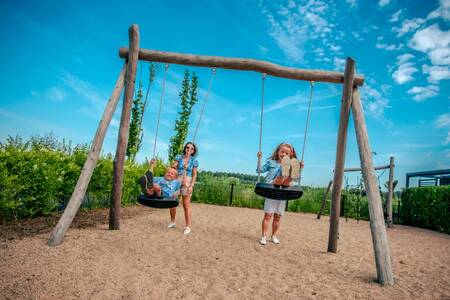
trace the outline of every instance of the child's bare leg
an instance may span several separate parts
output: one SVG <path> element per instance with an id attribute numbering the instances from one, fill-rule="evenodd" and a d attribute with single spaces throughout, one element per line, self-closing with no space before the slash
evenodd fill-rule
<path id="1" fill-rule="evenodd" d="M 290 184 L 292 180 L 290 176 L 289 176 L 285 178 L 283 178 L 281 185 L 284 186 L 290 186 Z"/>
<path id="2" fill-rule="evenodd" d="M 266 237 L 267 235 L 268 230 L 270 222 L 271 219 L 273 214 L 269 213 L 265 213 L 264 216 L 262 223 L 262 236 Z"/>
<path id="3" fill-rule="evenodd" d="M 276 234 L 279 228 L 281 220 L 281 215 L 275 213 L 274 216 L 272 226 L 272 236 Z"/>
<path id="4" fill-rule="evenodd" d="M 159 197 L 161 196 L 162 192 L 161 186 L 157 184 L 153 184 L 153 190 L 155 194 Z"/>
<path id="5" fill-rule="evenodd" d="M 172 208 L 170 208 L 170 214 L 171 222 L 174 223 L 175 223 L 176 215 L 176 207 Z"/>
<path id="6" fill-rule="evenodd" d="M 278 176 L 273 180 L 272 184 L 274 185 L 278 185 L 278 186 L 282 185 L 283 181 L 283 177 L 279 176 Z"/>

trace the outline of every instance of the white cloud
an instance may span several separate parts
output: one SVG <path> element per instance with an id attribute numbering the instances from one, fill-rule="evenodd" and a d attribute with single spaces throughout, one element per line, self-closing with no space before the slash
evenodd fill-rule
<path id="1" fill-rule="evenodd" d="M 330 42 L 326 42 L 326 39 L 330 34 L 335 25 L 329 21 L 330 19 L 329 7 L 326 1 L 315 0 L 317 1 L 309 1 L 303 5 L 299 5 L 293 2 L 288 2 L 286 6 L 277 7 L 277 12 L 273 12 L 262 4 L 262 13 L 266 16 L 269 26 L 269 34 L 274 40 L 280 49 L 288 59 L 295 63 L 302 62 L 304 58 L 304 47 L 310 40 L 322 39 L 324 46 L 330 46 Z"/>
<path id="2" fill-rule="evenodd" d="M 390 22 L 397 22 L 400 18 L 401 12 L 402 14 L 402 9 L 399 10 L 392 15 L 389 21 Z"/>
<path id="3" fill-rule="evenodd" d="M 450 113 L 447 113 L 440 115 L 434 123 L 436 128 L 450 128 Z"/>
<path id="4" fill-rule="evenodd" d="M 303 42 L 307 39 L 306 28 L 300 27 L 295 24 L 297 24 L 293 19 L 292 21 L 293 16 L 288 16 L 286 21 L 282 22 L 277 22 L 273 16 L 268 15 L 268 20 L 270 25 L 269 34 L 275 41 L 281 50 L 283 51 L 287 58 L 292 60 L 295 62 L 299 62 L 303 60 Z"/>
<path id="5" fill-rule="evenodd" d="M 435 127 L 438 128 L 445 128 L 449 129 L 447 136 L 443 143 L 445 145 L 450 144 L 450 113 L 447 113 L 440 115 L 434 123 Z M 450 150 L 448 150 L 448 152 L 447 156 L 450 157 Z"/>
<path id="6" fill-rule="evenodd" d="M 412 63 L 411 62 L 407 62 L 400 65 L 399 65 L 398 69 L 394 72 L 392 76 L 395 81 L 399 84 L 403 84 L 407 82 L 411 81 L 414 79 L 412 75 L 416 72 L 418 71 L 418 69 L 414 67 Z"/>
<path id="7" fill-rule="evenodd" d="M 335 56 L 334 61 L 335 70 L 340 71 L 344 71 L 345 67 L 346 61 L 345 59 L 338 58 L 336 57 Z"/>
<path id="8" fill-rule="evenodd" d="M 400 65 L 405 63 L 409 61 L 410 59 L 414 58 L 414 55 L 407 53 L 406 54 L 400 55 L 397 57 L 397 64 Z"/>
<path id="9" fill-rule="evenodd" d="M 382 43 L 376 43 L 376 48 L 380 49 L 384 49 L 388 51 L 401 50 L 403 48 L 403 44 L 396 45 L 392 44 L 391 45 Z"/>
<path id="10" fill-rule="evenodd" d="M 364 99 L 363 104 L 365 109 L 370 115 L 376 119 L 384 119 L 384 112 L 386 108 L 387 108 L 389 104 L 389 100 L 383 97 L 383 95 L 375 88 L 367 84 L 361 88 L 361 97 Z"/>
<path id="11" fill-rule="evenodd" d="M 389 4 L 390 2 L 390 0 L 379 0 L 378 5 L 381 7 L 383 7 Z"/>
<path id="12" fill-rule="evenodd" d="M 427 17 L 427 19 L 442 18 L 447 21 L 449 21 L 450 19 L 450 1 L 448 0 L 441 0 L 440 2 L 440 6 L 435 10 L 430 13 Z"/>
<path id="13" fill-rule="evenodd" d="M 450 70 L 448 67 L 434 66 L 423 65 L 422 70 L 424 74 L 429 74 L 428 79 L 429 83 L 437 83 L 441 80 L 443 80 L 450 79 Z"/>
<path id="14" fill-rule="evenodd" d="M 429 85 L 431 86 L 423 87 L 418 87 L 416 86 L 407 91 L 408 94 L 414 95 L 413 99 L 417 102 L 421 102 L 429 98 L 431 98 L 437 96 L 439 92 L 439 87 L 434 85 Z"/>
<path id="15" fill-rule="evenodd" d="M 58 87 L 52 87 L 46 91 L 44 96 L 55 102 L 59 102 L 63 101 L 66 96 L 65 92 L 60 88 Z"/>
<path id="16" fill-rule="evenodd" d="M 363 41 L 364 39 L 360 34 L 356 32 L 352 32 L 353 37 L 357 40 L 359 41 Z"/>
<path id="17" fill-rule="evenodd" d="M 450 131 L 449 131 L 446 138 L 443 143 L 445 145 L 450 144 Z M 449 153 L 447 156 L 450 157 L 450 150 Z"/>
<path id="18" fill-rule="evenodd" d="M 424 29 L 417 31 L 414 35 L 410 42 L 409 46 L 417 51 L 426 52 L 436 50 L 434 49 L 446 48 L 449 46 L 450 40 L 450 31 L 446 31 L 444 32 L 440 30 L 439 25 L 434 24 Z"/>
<path id="19" fill-rule="evenodd" d="M 393 32 L 397 32 L 397 37 L 400 37 L 404 35 L 409 32 L 413 31 L 420 27 L 426 20 L 421 18 L 416 18 L 414 19 L 409 19 L 405 20 L 402 22 L 402 26 L 400 28 L 396 27 L 395 26 L 392 30 Z"/>
<path id="20" fill-rule="evenodd" d="M 305 96 L 297 92 L 296 94 L 283 98 L 277 101 L 277 102 L 266 109 L 265 108 L 265 113 L 267 113 L 284 108 L 284 107 L 293 105 L 298 104 L 300 103 L 300 99 L 303 99 L 304 97 Z"/>
<path id="21" fill-rule="evenodd" d="M 62 76 L 62 81 L 67 87 L 71 89 L 75 92 L 80 96 L 90 101 L 98 111 L 103 111 L 104 107 L 107 97 L 105 96 L 101 96 L 99 92 L 88 82 L 80 79 L 76 76 L 66 71 Z"/>

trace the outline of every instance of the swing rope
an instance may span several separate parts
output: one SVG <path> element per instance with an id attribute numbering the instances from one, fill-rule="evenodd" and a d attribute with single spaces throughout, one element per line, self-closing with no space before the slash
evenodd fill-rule
<path id="1" fill-rule="evenodd" d="M 212 73 L 209 80 L 207 92 L 203 104 L 199 118 L 197 122 L 196 127 L 192 140 L 193 144 L 195 141 L 196 137 L 201 121 L 202 120 L 205 108 L 208 101 L 212 85 L 213 80 L 216 73 L 216 68 L 212 68 Z"/>
<path id="2" fill-rule="evenodd" d="M 308 128 L 310 116 L 311 107 L 313 95 L 314 87 L 314 81 L 311 81 L 310 84 L 310 94 L 308 108 L 306 124 L 305 128 L 303 145 L 302 150 L 301 158 L 301 162 L 303 162 L 304 158 L 305 149 L 307 137 Z M 300 168 L 298 183 L 299 186 L 301 186 L 302 170 L 304 168 Z"/>
<path id="3" fill-rule="evenodd" d="M 267 76 L 267 74 L 266 73 L 262 73 L 262 86 L 261 101 L 261 105 L 260 124 L 259 138 L 258 159 L 257 167 L 258 171 L 258 183 L 260 182 L 261 174 L 261 169 L 262 149 L 262 136 L 263 124 L 264 104 L 264 92 L 265 80 Z"/>
<path id="4" fill-rule="evenodd" d="M 162 107 L 164 94 L 165 92 L 165 86 L 167 74 L 167 71 L 169 67 L 169 64 L 166 64 L 165 67 L 164 75 L 163 79 L 161 95 L 160 100 L 159 110 L 157 118 L 157 123 L 156 127 L 154 143 L 153 148 L 153 153 L 152 158 L 155 158 L 155 154 L 156 150 L 157 139 L 159 128 L 160 118 Z"/>
<path id="5" fill-rule="evenodd" d="M 311 108 L 312 101 L 314 88 L 314 81 L 310 81 L 310 92 L 306 123 L 304 135 L 303 148 L 302 146 L 301 162 L 303 162 L 306 144 L 308 128 L 309 124 Z M 263 125 L 264 103 L 264 94 L 265 80 L 268 74 L 264 73 L 262 75 L 262 83 L 261 104 L 260 127 L 259 137 L 259 141 L 258 154 L 262 154 L 262 139 Z M 261 161 L 263 155 L 258 155 L 258 161 L 257 165 L 258 173 L 258 184 L 261 179 Z M 302 169 L 301 167 L 298 181 L 298 185 L 301 186 L 301 175 Z"/>

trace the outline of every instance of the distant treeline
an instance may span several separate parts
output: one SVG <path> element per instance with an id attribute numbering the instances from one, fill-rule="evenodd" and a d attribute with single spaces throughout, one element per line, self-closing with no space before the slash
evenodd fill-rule
<path id="1" fill-rule="evenodd" d="M 199 171 L 198 174 L 198 181 L 200 182 L 214 178 L 220 179 L 227 178 L 234 178 L 239 179 L 239 182 L 244 183 L 255 183 L 257 180 L 258 176 L 256 175 L 245 174 L 241 173 L 223 172 L 203 171 Z"/>

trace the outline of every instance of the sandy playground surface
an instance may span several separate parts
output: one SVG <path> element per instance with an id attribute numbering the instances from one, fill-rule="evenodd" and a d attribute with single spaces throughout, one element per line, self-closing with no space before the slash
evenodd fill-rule
<path id="1" fill-rule="evenodd" d="M 61 246 L 49 247 L 46 243 L 49 233 L 58 218 L 52 217 L 35 219 L 11 226 L 0 226 L 0 299 L 264 299 L 450 299 L 450 236 L 412 227 L 398 226 L 388 231 L 396 283 L 393 287 L 381 287 L 375 282 L 376 272 L 368 222 L 341 219 L 338 254 L 326 253 L 329 225 L 327 216 L 318 221 L 313 214 L 287 213 L 283 218 L 279 237 L 282 244 L 262 246 L 258 244 L 262 210 L 193 204 L 194 221 L 193 232 L 188 236 L 182 236 L 183 222 L 182 208 L 178 209 L 177 229 L 166 229 L 169 219 L 167 210 L 157 210 L 139 206 L 122 209 L 121 231 L 107 231 L 107 210 L 79 213 Z"/>

